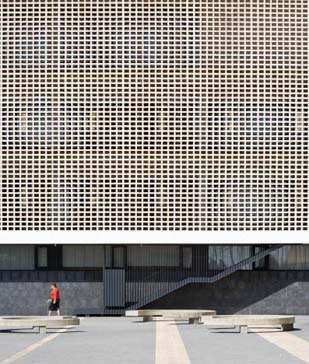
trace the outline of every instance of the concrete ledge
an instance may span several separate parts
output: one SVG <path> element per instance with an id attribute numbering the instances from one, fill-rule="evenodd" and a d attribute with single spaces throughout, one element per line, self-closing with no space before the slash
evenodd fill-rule
<path id="1" fill-rule="evenodd" d="M 40 332 L 46 332 L 47 327 L 58 327 L 71 326 L 75 326 L 80 324 L 80 320 L 78 318 L 70 316 L 55 317 L 41 316 L 8 316 L 6 317 L 0 317 L 0 327 L 9 328 L 38 328 Z"/>
<path id="2" fill-rule="evenodd" d="M 139 316 L 138 313 L 140 311 L 136 310 L 128 310 L 126 311 L 125 312 L 125 316 L 128 317 L 137 317 Z"/>
<path id="3" fill-rule="evenodd" d="M 201 317 L 211 315 L 216 315 L 216 311 L 212 310 L 186 310 L 164 309 L 141 309 L 143 310 L 126 311 L 126 317 L 143 317 L 143 321 L 146 322 L 153 321 L 153 318 L 158 317 L 169 319 L 187 319 L 190 324 L 196 324 L 201 323 Z"/>
<path id="4" fill-rule="evenodd" d="M 202 317 L 202 322 L 206 325 L 221 326 L 231 326 L 239 328 L 239 332 L 243 333 L 247 333 L 249 327 L 277 327 L 281 325 L 282 331 L 288 331 L 293 330 L 295 321 L 295 316 L 273 315 L 215 315 L 210 317 Z"/>

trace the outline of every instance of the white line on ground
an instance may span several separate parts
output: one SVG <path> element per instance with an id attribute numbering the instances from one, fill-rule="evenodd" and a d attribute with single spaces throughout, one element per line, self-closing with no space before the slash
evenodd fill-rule
<path id="1" fill-rule="evenodd" d="M 177 326 L 174 321 L 156 321 L 156 341 L 155 360 L 155 364 L 191 364 L 185 347 L 178 330 Z"/>
<path id="2" fill-rule="evenodd" d="M 65 332 L 72 328 L 73 328 L 73 326 L 69 326 L 67 327 L 59 330 L 55 333 L 47 336 L 43 339 L 35 343 L 16 353 L 0 362 L 0 364 L 9 364 L 14 362 L 17 360 L 22 358 L 32 352 L 51 341 L 58 337 L 60 334 Z"/>
<path id="3" fill-rule="evenodd" d="M 309 343 L 305 340 L 294 335 L 286 332 L 281 332 L 275 333 L 258 333 L 261 337 L 291 354 L 298 358 L 306 363 L 309 363 Z"/>

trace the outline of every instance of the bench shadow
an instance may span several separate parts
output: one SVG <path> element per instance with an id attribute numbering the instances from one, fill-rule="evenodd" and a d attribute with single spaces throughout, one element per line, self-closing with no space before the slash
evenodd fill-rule
<path id="1" fill-rule="evenodd" d="M 133 323 L 138 323 L 143 324 L 148 323 L 163 322 L 172 322 L 173 320 L 174 319 L 167 320 L 169 319 L 154 319 L 156 320 L 149 321 L 145 321 L 145 322 L 141 320 L 135 321 L 130 321 Z"/>
<path id="2" fill-rule="evenodd" d="M 63 334 L 68 334 L 81 333 L 85 333 L 88 331 L 76 330 L 74 331 L 70 331 L 60 332 L 61 336 Z M 48 329 L 47 334 L 58 333 L 59 333 L 59 331 L 55 331 L 49 330 Z"/>
<path id="3" fill-rule="evenodd" d="M 293 328 L 295 329 L 287 331 L 283 331 L 280 329 L 275 329 L 277 328 L 271 329 L 258 329 L 252 328 L 252 331 L 249 327 L 249 330 L 247 334 L 251 334 L 268 333 L 280 333 L 296 331 L 302 331 L 302 330 L 298 328 Z M 239 331 L 232 328 L 208 328 L 209 332 L 212 334 L 223 334 L 221 333 L 228 334 L 241 334 Z"/>
<path id="4" fill-rule="evenodd" d="M 175 323 L 171 323 L 171 325 L 182 326 L 182 325 L 189 326 L 203 326 L 203 325 L 202 323 L 196 324 L 190 324 L 187 322 L 179 322 Z"/>
<path id="5" fill-rule="evenodd" d="M 170 325 L 193 325 L 191 324 L 189 324 L 187 320 L 173 322 L 176 320 L 172 319 L 156 319 L 152 321 L 145 321 L 147 322 L 141 321 L 132 321 L 132 323 L 144 324 L 147 323 L 162 322 L 166 322 Z M 193 324 L 195 325 L 202 325 L 202 323 L 198 324 Z"/>
<path id="6" fill-rule="evenodd" d="M 241 334 L 237 331 L 227 330 L 221 330 L 223 331 L 211 332 L 210 330 L 210 334 Z"/>
<path id="7" fill-rule="evenodd" d="M 55 330 L 48 330 L 46 334 L 42 334 L 37 331 L 36 331 L 29 329 L 29 331 L 22 331 L 28 329 L 1 329 L 0 331 L 0 335 L 3 334 L 12 334 L 23 335 L 28 334 L 41 336 L 43 335 L 50 334 L 59 333 L 59 331 Z M 60 332 L 61 335 L 64 334 L 83 333 L 87 332 L 85 331 L 80 330 L 76 330 L 74 331 L 70 331 Z"/>

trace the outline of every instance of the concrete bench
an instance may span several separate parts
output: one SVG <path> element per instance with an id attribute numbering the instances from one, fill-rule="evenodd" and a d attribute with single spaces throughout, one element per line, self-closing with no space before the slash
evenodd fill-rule
<path id="1" fill-rule="evenodd" d="M 48 327 L 60 327 L 80 325 L 80 321 L 78 318 L 70 316 L 53 317 L 41 316 L 8 316 L 6 317 L 0 317 L 0 330 L 2 326 L 6 329 L 28 328 L 37 329 L 39 333 L 46 333 Z"/>
<path id="2" fill-rule="evenodd" d="M 132 317 L 143 317 L 143 322 L 153 321 L 154 318 L 159 317 L 167 319 L 184 319 L 188 320 L 189 324 L 198 324 L 202 323 L 201 320 L 203 316 L 212 315 L 216 315 L 216 311 L 212 310 L 184 310 L 178 309 L 180 310 L 168 309 L 141 309 L 143 310 L 130 311 L 126 311 L 126 316 Z"/>
<path id="3" fill-rule="evenodd" d="M 293 330 L 295 321 L 295 316 L 275 315 L 215 315 L 211 317 L 202 317 L 202 323 L 206 325 L 221 326 L 228 326 L 237 327 L 240 333 L 248 333 L 248 328 L 252 327 L 253 328 L 277 327 L 280 326 L 283 331 L 288 331 Z"/>

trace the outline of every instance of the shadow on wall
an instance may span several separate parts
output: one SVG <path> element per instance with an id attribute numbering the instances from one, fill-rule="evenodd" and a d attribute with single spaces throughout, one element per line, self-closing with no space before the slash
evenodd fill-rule
<path id="1" fill-rule="evenodd" d="M 239 271 L 219 281 L 212 284 L 191 284 L 171 293 L 152 303 L 145 306 L 144 308 L 154 308 L 211 309 L 217 310 L 217 314 L 233 314 L 237 313 L 248 314 L 309 314 L 309 271 Z"/>

